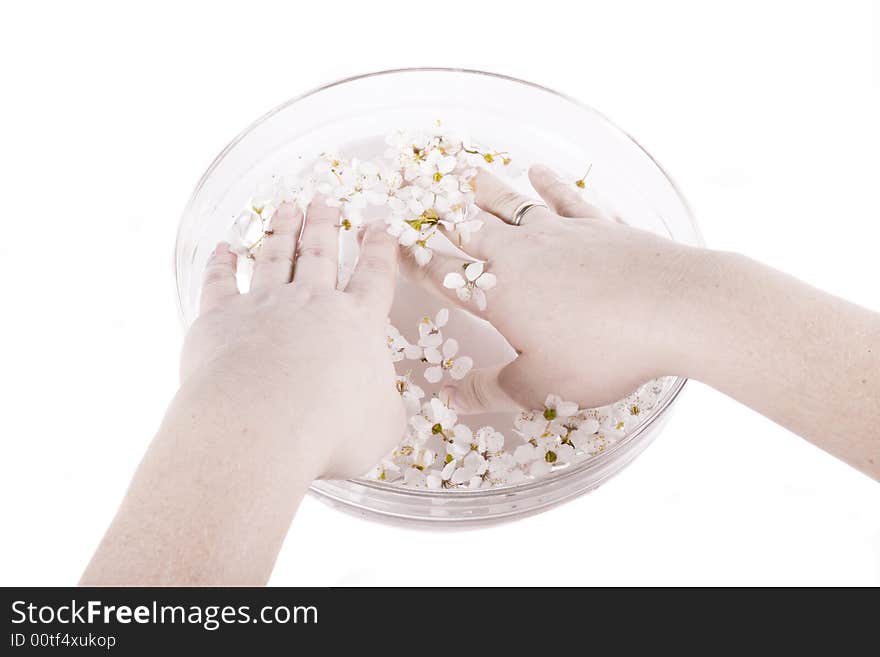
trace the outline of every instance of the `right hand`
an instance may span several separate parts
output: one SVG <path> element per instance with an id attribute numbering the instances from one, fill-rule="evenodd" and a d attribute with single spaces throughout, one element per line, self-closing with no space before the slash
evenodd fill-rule
<path id="1" fill-rule="evenodd" d="M 529 169 L 530 182 L 551 209 L 532 208 L 518 227 L 509 224 L 517 207 L 527 199 L 482 169 L 475 180 L 477 205 L 482 209 L 483 226 L 461 247 L 470 257 L 487 262 L 486 270 L 497 275 L 497 286 L 487 291 L 488 307 L 480 313 L 473 303 L 462 304 L 454 290 L 443 288 L 443 279 L 449 272 L 461 272 L 467 261 L 436 253 L 425 268 L 407 262 L 408 273 L 430 289 L 493 324 L 519 354 L 512 362 L 494 368 L 472 371 L 465 379 L 443 390 L 460 413 L 475 413 L 540 407 L 550 392 L 587 408 L 611 403 L 634 391 L 641 384 L 659 376 L 678 373 L 675 330 L 686 298 L 687 273 L 701 251 L 614 221 L 605 211 L 584 201 L 570 183 L 561 181 L 548 167 L 536 166 Z"/>

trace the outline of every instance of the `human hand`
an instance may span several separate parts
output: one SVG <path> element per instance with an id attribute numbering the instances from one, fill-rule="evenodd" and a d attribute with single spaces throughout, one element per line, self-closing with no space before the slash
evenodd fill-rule
<path id="1" fill-rule="evenodd" d="M 256 254 L 251 290 L 240 295 L 235 282 L 236 257 L 225 244 L 218 245 L 205 271 L 200 315 L 187 334 L 181 361 L 181 380 L 205 377 L 224 380 L 233 394 L 222 403 L 241 404 L 240 414 L 253 414 L 251 433 L 277 438 L 277 448 L 309 460 L 315 476 L 346 478 L 363 474 L 400 439 L 405 421 L 403 405 L 394 385 L 395 373 L 385 346 L 384 330 L 396 283 L 397 248 L 381 224 L 367 227 L 358 266 L 345 290 L 336 290 L 339 211 L 316 199 L 307 210 L 304 229 L 302 210 L 284 203 L 272 218 L 271 231 Z M 245 401 L 256 398 L 259 408 L 249 408 Z"/>
<path id="2" fill-rule="evenodd" d="M 460 272 L 468 261 L 436 253 L 425 268 L 407 262 L 407 272 L 432 290 L 491 322 L 517 351 L 518 357 L 507 365 L 471 372 L 464 380 L 444 391 L 458 411 L 467 413 L 541 407 L 548 392 L 558 394 L 587 408 L 617 401 L 651 378 L 676 373 L 676 325 L 688 271 L 701 252 L 613 220 L 604 210 L 590 204 L 545 166 L 535 166 L 529 171 L 530 182 L 551 209 L 536 207 L 527 212 L 520 226 L 509 225 L 517 208 L 529 199 L 513 191 L 491 173 L 481 170 L 476 179 L 476 203 L 482 210 L 483 226 L 460 248 L 470 256 L 487 262 L 486 270 L 497 275 L 498 285 L 487 291 L 488 304 L 484 312 L 460 300 L 455 291 L 442 285 L 449 272 Z M 458 245 L 457 235 L 449 236 Z"/>

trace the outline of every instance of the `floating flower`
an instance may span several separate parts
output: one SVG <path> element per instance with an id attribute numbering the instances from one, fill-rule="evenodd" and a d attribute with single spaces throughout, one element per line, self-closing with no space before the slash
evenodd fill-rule
<path id="1" fill-rule="evenodd" d="M 486 290 L 493 288 L 497 282 L 497 278 L 494 274 L 484 271 L 485 265 L 481 262 L 473 262 L 463 266 L 464 276 L 457 272 L 450 272 L 444 277 L 443 284 L 446 288 L 455 290 L 457 297 L 465 302 L 473 300 L 481 312 L 487 308 Z"/>
<path id="2" fill-rule="evenodd" d="M 386 343 L 393 362 L 397 362 L 405 358 L 414 360 L 422 358 L 423 354 L 422 348 L 416 345 L 410 344 L 394 325 L 387 321 L 385 331 Z"/>
<path id="3" fill-rule="evenodd" d="M 443 308 L 438 311 L 433 319 L 426 315 L 420 320 L 418 328 L 419 332 L 418 346 L 422 347 L 439 347 L 443 342 L 442 332 L 441 329 L 448 323 L 449 317 L 449 309 Z"/>
<path id="4" fill-rule="evenodd" d="M 451 338 L 446 340 L 442 347 L 442 351 L 436 347 L 427 347 L 424 351 L 424 358 L 431 366 L 426 369 L 424 373 L 425 379 L 431 383 L 438 383 L 443 377 L 444 371 L 448 371 L 452 378 L 458 380 L 464 378 L 473 366 L 472 358 L 465 356 L 456 357 L 459 347 L 457 340 Z"/>
<path id="5" fill-rule="evenodd" d="M 543 416 L 546 420 L 551 421 L 555 420 L 559 421 L 563 421 L 571 416 L 575 415 L 578 411 L 578 404 L 574 402 L 569 402 L 562 400 L 559 396 L 551 394 L 547 396 L 544 406 Z"/>
<path id="6" fill-rule="evenodd" d="M 409 416 L 418 412 L 421 406 L 421 401 L 425 393 L 421 388 L 413 383 L 408 373 L 407 375 L 397 376 L 395 386 L 403 401 Z"/>
<path id="7" fill-rule="evenodd" d="M 438 398 L 434 397 L 423 405 L 420 413 L 410 418 L 410 423 L 421 439 L 425 439 L 431 436 L 438 436 L 445 438 L 454 435 L 457 421 L 457 414 Z"/>

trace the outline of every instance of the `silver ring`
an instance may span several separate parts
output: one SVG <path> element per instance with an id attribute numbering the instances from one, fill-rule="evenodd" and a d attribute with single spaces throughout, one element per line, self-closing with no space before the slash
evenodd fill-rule
<path id="1" fill-rule="evenodd" d="M 548 209 L 548 206 L 542 203 L 530 200 L 526 200 L 517 207 L 513 214 L 511 225 L 516 226 L 520 226 L 523 219 L 527 212 L 537 207 L 541 208 Z"/>

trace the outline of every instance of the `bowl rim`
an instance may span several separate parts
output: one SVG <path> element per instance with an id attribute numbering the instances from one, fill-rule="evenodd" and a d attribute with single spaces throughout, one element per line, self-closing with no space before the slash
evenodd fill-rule
<path id="1" fill-rule="evenodd" d="M 332 88 L 375 77 L 414 73 L 462 74 L 488 77 L 528 87 L 558 97 L 597 117 L 611 129 L 623 135 L 650 159 L 670 185 L 683 206 L 697 243 L 702 247 L 705 243 L 702 233 L 695 219 L 691 206 L 678 185 L 658 160 L 645 149 L 640 142 L 598 110 L 566 94 L 546 86 L 501 73 L 459 67 L 401 67 L 348 76 L 312 88 L 279 104 L 252 122 L 235 136 L 215 157 L 196 184 L 183 212 L 184 217 L 189 215 L 204 185 L 229 152 L 258 127 L 277 114 L 302 100 Z M 687 383 L 688 378 L 675 376 L 672 384 L 648 418 L 621 440 L 599 454 L 545 478 L 518 484 L 475 490 L 436 491 L 403 487 L 362 479 L 335 480 L 335 483 L 364 488 L 382 495 L 411 499 L 415 498 L 451 500 L 484 499 L 495 496 L 503 497 L 539 489 L 550 480 L 557 484 L 573 479 L 589 470 L 606 466 L 664 417 Z M 178 310 L 181 321 L 185 323 L 178 257 L 184 226 L 182 221 L 175 240 L 174 272 L 177 290 Z M 344 499 L 322 488 L 322 480 L 312 483 L 310 491 L 329 499 L 364 508 L 375 513 L 381 513 L 351 500 Z M 568 497 L 575 497 L 578 492 L 572 492 Z"/>

